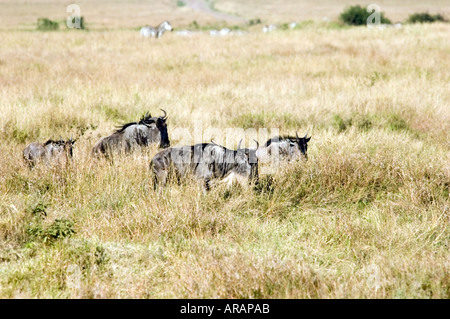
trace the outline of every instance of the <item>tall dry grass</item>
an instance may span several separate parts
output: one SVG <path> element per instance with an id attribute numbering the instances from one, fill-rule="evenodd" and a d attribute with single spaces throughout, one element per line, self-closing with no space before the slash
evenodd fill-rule
<path id="1" fill-rule="evenodd" d="M 0 77 L 0 296 L 4 298 L 395 298 L 449 298 L 449 184 L 450 78 L 448 24 L 408 26 L 401 29 L 369 30 L 365 28 L 331 29 L 323 24 L 312 24 L 302 30 L 215 38 L 202 33 L 185 39 L 169 33 L 158 41 L 143 41 L 135 31 L 48 32 L 5 32 L 1 33 Z M 220 134 L 228 128 L 277 128 L 284 134 L 311 132 L 309 161 L 285 166 L 272 175 L 262 176 L 258 187 L 226 189 L 221 185 L 204 195 L 192 180 L 180 186 L 173 183 L 162 193 L 154 193 L 148 164 L 157 147 L 112 163 L 92 160 L 89 152 L 98 138 L 110 133 L 116 125 L 135 120 L 147 110 L 158 115 L 160 108 L 167 109 L 169 134 L 174 146 L 183 136 L 173 136 L 179 127 L 193 134 L 200 122 L 205 133 L 195 140 L 226 142 Z M 21 151 L 28 142 L 60 137 L 78 137 L 73 162 L 64 169 L 40 167 L 30 171 L 21 160 Z"/>

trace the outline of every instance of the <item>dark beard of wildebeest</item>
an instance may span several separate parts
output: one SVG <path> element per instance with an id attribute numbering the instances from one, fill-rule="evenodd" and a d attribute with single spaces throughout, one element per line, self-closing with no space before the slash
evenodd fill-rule
<path id="1" fill-rule="evenodd" d="M 59 140 L 49 140 L 44 143 L 34 142 L 28 145 L 23 151 L 23 157 L 26 162 L 29 166 L 31 168 L 40 162 L 44 162 L 45 164 L 56 163 L 63 164 L 61 163 L 67 162 L 67 160 L 73 157 L 73 146 L 76 141 L 71 138 L 66 141 L 61 139 Z"/>
<path id="2" fill-rule="evenodd" d="M 211 143 L 203 143 L 190 146 L 173 147 L 159 152 L 152 159 L 150 163 L 150 167 L 153 172 L 154 184 L 155 191 L 159 185 L 164 186 L 166 185 L 169 174 L 174 171 L 179 184 L 184 176 L 189 173 L 193 174 L 196 178 L 203 182 L 204 190 L 210 190 L 210 182 L 214 179 L 222 179 L 231 175 L 235 174 L 248 181 L 258 181 L 258 159 L 256 155 L 256 149 L 241 149 L 239 144 L 237 150 L 231 150 L 213 142 Z"/>
<path id="3" fill-rule="evenodd" d="M 300 138 L 296 132 L 296 137 L 288 136 L 280 136 L 274 137 L 268 140 L 265 144 L 263 148 L 258 149 L 257 154 L 259 160 L 264 160 L 262 158 L 278 156 L 280 160 L 287 160 L 289 161 L 299 159 L 308 160 L 307 150 L 308 146 L 308 142 L 310 141 L 311 137 L 307 137 L 308 132 L 304 137 Z"/>
<path id="4" fill-rule="evenodd" d="M 139 148 L 148 146 L 151 144 L 159 143 L 161 148 L 166 148 L 170 146 L 170 142 L 168 136 L 166 120 L 167 120 L 166 112 L 163 109 L 164 115 L 157 117 L 152 117 L 148 112 L 141 118 L 139 122 L 133 122 L 125 124 L 119 128 L 112 134 L 109 136 L 101 138 L 93 147 L 92 152 L 94 156 L 103 155 L 108 158 L 112 158 L 113 154 L 128 154 Z"/>

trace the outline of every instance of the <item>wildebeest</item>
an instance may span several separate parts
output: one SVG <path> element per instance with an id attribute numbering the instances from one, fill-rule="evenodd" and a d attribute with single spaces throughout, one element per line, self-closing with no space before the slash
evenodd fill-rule
<path id="1" fill-rule="evenodd" d="M 280 136 L 274 137 L 268 140 L 263 147 L 257 150 L 256 155 L 258 156 L 259 160 L 266 161 L 270 159 L 275 160 L 287 160 L 289 161 L 302 158 L 302 159 L 307 160 L 307 151 L 308 143 L 312 137 L 307 137 L 308 132 L 304 137 L 300 138 L 296 131 L 296 137 L 288 136 Z"/>
<path id="2" fill-rule="evenodd" d="M 110 135 L 102 138 L 94 145 L 92 152 L 94 156 L 103 155 L 107 157 L 112 157 L 114 153 L 119 154 L 128 154 L 139 148 L 158 142 L 161 148 L 166 148 L 170 146 L 170 141 L 168 136 L 166 120 L 167 120 L 167 113 L 161 109 L 165 115 L 153 118 L 148 112 L 137 122 L 128 123 L 123 125 Z"/>
<path id="3" fill-rule="evenodd" d="M 239 144 L 237 150 L 231 150 L 213 142 L 209 143 L 203 143 L 190 146 L 173 147 L 159 152 L 151 159 L 150 168 L 152 169 L 154 178 L 154 188 L 157 189 L 158 185 L 165 186 L 170 172 L 175 172 L 178 182 L 189 172 L 202 182 L 205 190 L 210 190 L 210 182 L 214 179 L 225 179 L 230 185 L 235 178 L 239 183 L 245 181 L 249 182 L 258 180 L 258 160 L 256 154 L 256 149 L 241 149 Z"/>
<path id="4" fill-rule="evenodd" d="M 140 36 L 143 37 L 153 37 L 157 38 L 161 37 L 164 33 L 166 31 L 172 31 L 173 29 L 169 21 L 164 21 L 156 27 L 148 26 L 142 27 L 140 30 Z"/>
<path id="5" fill-rule="evenodd" d="M 30 168 L 41 162 L 48 164 L 54 163 L 57 164 L 61 164 L 65 163 L 69 159 L 73 157 L 73 146 L 76 141 L 71 138 L 68 140 L 51 140 L 53 139 L 48 140 L 44 143 L 34 142 L 28 145 L 23 151 L 23 157 Z"/>

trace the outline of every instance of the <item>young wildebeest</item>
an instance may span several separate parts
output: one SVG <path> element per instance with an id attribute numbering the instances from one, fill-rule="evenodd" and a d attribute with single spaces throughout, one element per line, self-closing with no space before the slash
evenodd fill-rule
<path id="1" fill-rule="evenodd" d="M 153 37 L 157 38 L 161 37 L 164 33 L 166 31 L 172 31 L 173 29 L 169 21 L 164 21 L 156 27 L 146 26 L 141 28 L 140 31 L 140 36 L 143 37 Z"/>
<path id="2" fill-rule="evenodd" d="M 112 135 L 101 138 L 94 146 L 92 152 L 94 156 L 103 155 L 109 158 L 115 153 L 119 154 L 123 153 L 127 154 L 141 147 L 149 145 L 153 143 L 159 143 L 161 148 L 166 148 L 170 146 L 169 136 L 168 138 L 166 119 L 167 120 L 166 112 L 163 109 L 164 114 L 163 116 L 153 117 L 148 113 L 141 118 L 139 122 L 134 122 L 125 124 L 114 132 Z"/>
<path id="3" fill-rule="evenodd" d="M 67 160 L 73 157 L 73 146 L 75 142 L 71 137 L 69 140 L 65 141 L 61 139 L 57 141 L 53 140 L 49 140 L 44 143 L 34 142 L 30 144 L 24 149 L 23 153 L 23 157 L 29 166 L 31 168 L 40 162 L 43 162 L 47 164 L 53 163 L 57 163 L 61 164 L 68 161 Z"/>
<path id="4" fill-rule="evenodd" d="M 296 132 L 296 137 L 286 136 L 282 136 L 274 137 L 268 140 L 265 144 L 265 146 L 259 149 L 256 154 L 260 160 L 264 161 L 268 161 L 269 159 L 276 160 L 289 160 L 287 161 L 295 160 L 301 158 L 307 161 L 307 143 L 310 141 L 311 137 L 307 138 L 307 132 L 304 137 L 300 138 Z"/>
<path id="5" fill-rule="evenodd" d="M 162 151 L 156 154 L 151 160 L 150 167 L 153 171 L 154 177 L 154 186 L 156 191 L 158 184 L 165 186 L 170 172 L 175 171 L 179 184 L 182 177 L 189 173 L 193 174 L 196 178 L 202 181 L 205 190 L 210 190 L 210 182 L 214 179 L 226 179 L 229 185 L 236 179 L 238 182 L 258 180 L 258 160 L 256 156 L 256 149 L 241 149 L 239 144 L 237 150 L 231 150 L 214 143 L 203 143 L 190 146 L 173 147 Z"/>

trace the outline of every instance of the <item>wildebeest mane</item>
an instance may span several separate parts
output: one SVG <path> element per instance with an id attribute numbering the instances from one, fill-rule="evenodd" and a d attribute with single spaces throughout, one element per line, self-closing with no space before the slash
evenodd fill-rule
<path id="1" fill-rule="evenodd" d="M 61 144 L 62 140 L 57 141 L 57 140 L 50 139 L 48 140 L 44 143 L 44 146 L 46 146 L 50 144 Z"/>
<path id="2" fill-rule="evenodd" d="M 152 123 L 156 122 L 156 118 L 152 118 L 151 116 L 152 115 L 147 112 L 147 113 L 143 115 L 139 121 L 140 122 L 133 122 L 127 123 L 121 126 L 119 126 L 115 132 L 116 133 L 121 133 L 125 131 L 128 127 L 135 125 L 148 125 Z"/>
<path id="3" fill-rule="evenodd" d="M 279 136 L 271 138 L 270 139 L 266 141 L 265 146 L 266 147 L 273 143 L 271 142 L 286 140 L 292 141 L 296 141 L 297 138 L 291 136 L 286 135 L 282 136 Z"/>

